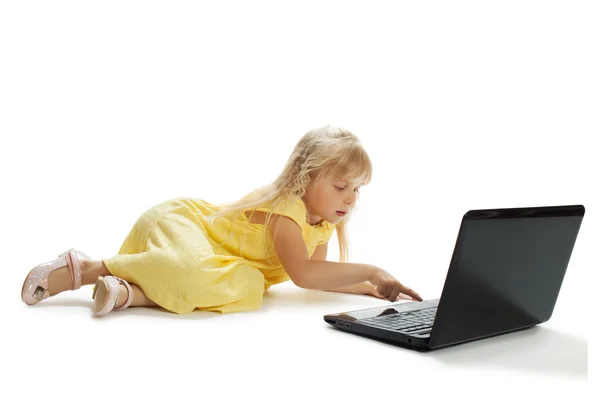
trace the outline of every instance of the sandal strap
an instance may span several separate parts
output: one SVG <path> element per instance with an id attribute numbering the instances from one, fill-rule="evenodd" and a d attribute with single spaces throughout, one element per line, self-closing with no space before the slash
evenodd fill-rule
<path id="1" fill-rule="evenodd" d="M 79 260 L 76 253 L 74 249 L 70 249 L 65 257 L 68 264 L 68 267 L 71 275 L 72 283 L 72 290 L 78 290 L 81 286 L 81 270 Z"/>
<path id="2" fill-rule="evenodd" d="M 115 307 L 114 310 L 123 310 L 129 307 L 133 300 L 133 290 L 129 284 L 128 282 L 121 278 L 114 276 L 113 275 L 114 278 L 126 287 L 127 293 L 127 297 L 128 295 L 126 302 L 120 307 Z"/>

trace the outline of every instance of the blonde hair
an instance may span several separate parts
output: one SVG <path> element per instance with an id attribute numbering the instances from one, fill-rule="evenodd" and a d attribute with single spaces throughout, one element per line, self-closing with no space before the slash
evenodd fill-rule
<path id="1" fill-rule="evenodd" d="M 372 164 L 358 137 L 349 131 L 338 127 L 328 125 L 307 132 L 296 144 L 283 170 L 273 183 L 257 189 L 237 201 L 225 205 L 213 215 L 214 218 L 227 214 L 232 214 L 252 209 L 254 215 L 255 209 L 267 203 L 272 204 L 273 210 L 279 202 L 291 196 L 304 196 L 309 183 L 323 176 L 330 176 L 337 180 L 364 178 L 362 183 L 366 185 L 371 182 L 372 170 Z M 344 220 L 336 225 L 337 236 L 339 245 L 340 262 L 347 262 L 349 255 L 349 243 L 347 229 L 349 213 Z M 264 225 L 268 226 L 273 212 L 269 212 Z"/>

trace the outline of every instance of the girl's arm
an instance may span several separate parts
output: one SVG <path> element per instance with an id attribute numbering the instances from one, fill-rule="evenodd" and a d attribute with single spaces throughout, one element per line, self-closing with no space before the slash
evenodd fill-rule
<path id="1" fill-rule="evenodd" d="M 323 289 L 326 291 L 355 294 L 367 295 L 371 295 L 375 296 L 377 294 L 376 287 L 367 281 L 359 283 L 350 285 L 334 289 Z"/>
<path id="2" fill-rule="evenodd" d="M 341 287 L 333 289 L 323 289 L 326 291 L 355 294 L 374 295 L 376 294 L 376 287 L 366 280 L 365 282 L 362 282 Z M 326 244 L 318 245 L 310 260 L 317 261 L 327 261 L 328 243 L 324 243 Z"/>
<path id="3" fill-rule="evenodd" d="M 345 286 L 352 285 L 366 281 L 370 281 L 375 274 L 386 272 L 372 265 L 364 264 L 331 262 L 318 260 L 311 260 L 302 236 L 302 231 L 299 225 L 288 217 L 280 215 L 274 215 L 269 224 L 269 233 L 273 241 L 276 253 L 283 267 L 294 284 L 302 288 L 318 290 L 336 289 Z"/>
<path id="4" fill-rule="evenodd" d="M 318 260 L 313 260 L 309 257 L 300 226 L 290 218 L 276 214 L 269 225 L 269 233 L 273 241 L 276 253 L 279 260 L 293 283 L 302 288 L 320 290 L 335 290 L 352 285 L 355 288 L 366 281 L 373 282 L 373 286 L 377 286 L 376 297 L 386 298 L 391 301 L 398 300 L 403 293 L 414 299 L 422 301 L 421 297 L 411 289 L 406 287 L 381 268 L 367 264 L 333 262 Z"/>

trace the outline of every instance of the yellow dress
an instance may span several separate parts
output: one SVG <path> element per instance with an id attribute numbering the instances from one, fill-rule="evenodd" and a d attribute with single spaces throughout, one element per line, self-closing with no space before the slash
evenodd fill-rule
<path id="1" fill-rule="evenodd" d="M 102 260 L 111 274 L 141 287 L 147 297 L 165 309 L 179 314 L 192 312 L 196 309 L 224 313 L 253 310 L 261 307 L 264 293 L 270 286 L 290 279 L 278 259 L 271 240 L 265 243 L 265 225 L 250 222 L 245 212 L 213 219 L 209 217 L 221 207 L 196 198 L 176 198 L 151 207 L 140 216 L 127 236 L 116 256 Z M 293 196 L 280 203 L 273 212 L 293 219 L 302 229 L 302 233 L 309 255 L 313 254 L 317 246 L 327 242 L 335 229 L 335 225 L 325 221 L 313 226 L 306 222 L 307 211 L 303 200 L 298 196 Z M 272 208 L 267 204 L 256 210 L 269 212 Z"/>

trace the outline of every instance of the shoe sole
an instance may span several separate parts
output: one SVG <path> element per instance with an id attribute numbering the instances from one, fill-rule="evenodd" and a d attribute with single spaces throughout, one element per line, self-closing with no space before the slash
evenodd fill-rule
<path id="1" fill-rule="evenodd" d="M 105 306 L 109 292 L 108 287 L 103 277 L 99 276 L 97 281 L 94 287 L 93 291 L 92 298 L 95 304 L 94 311 L 96 313 L 98 312 Z"/>

